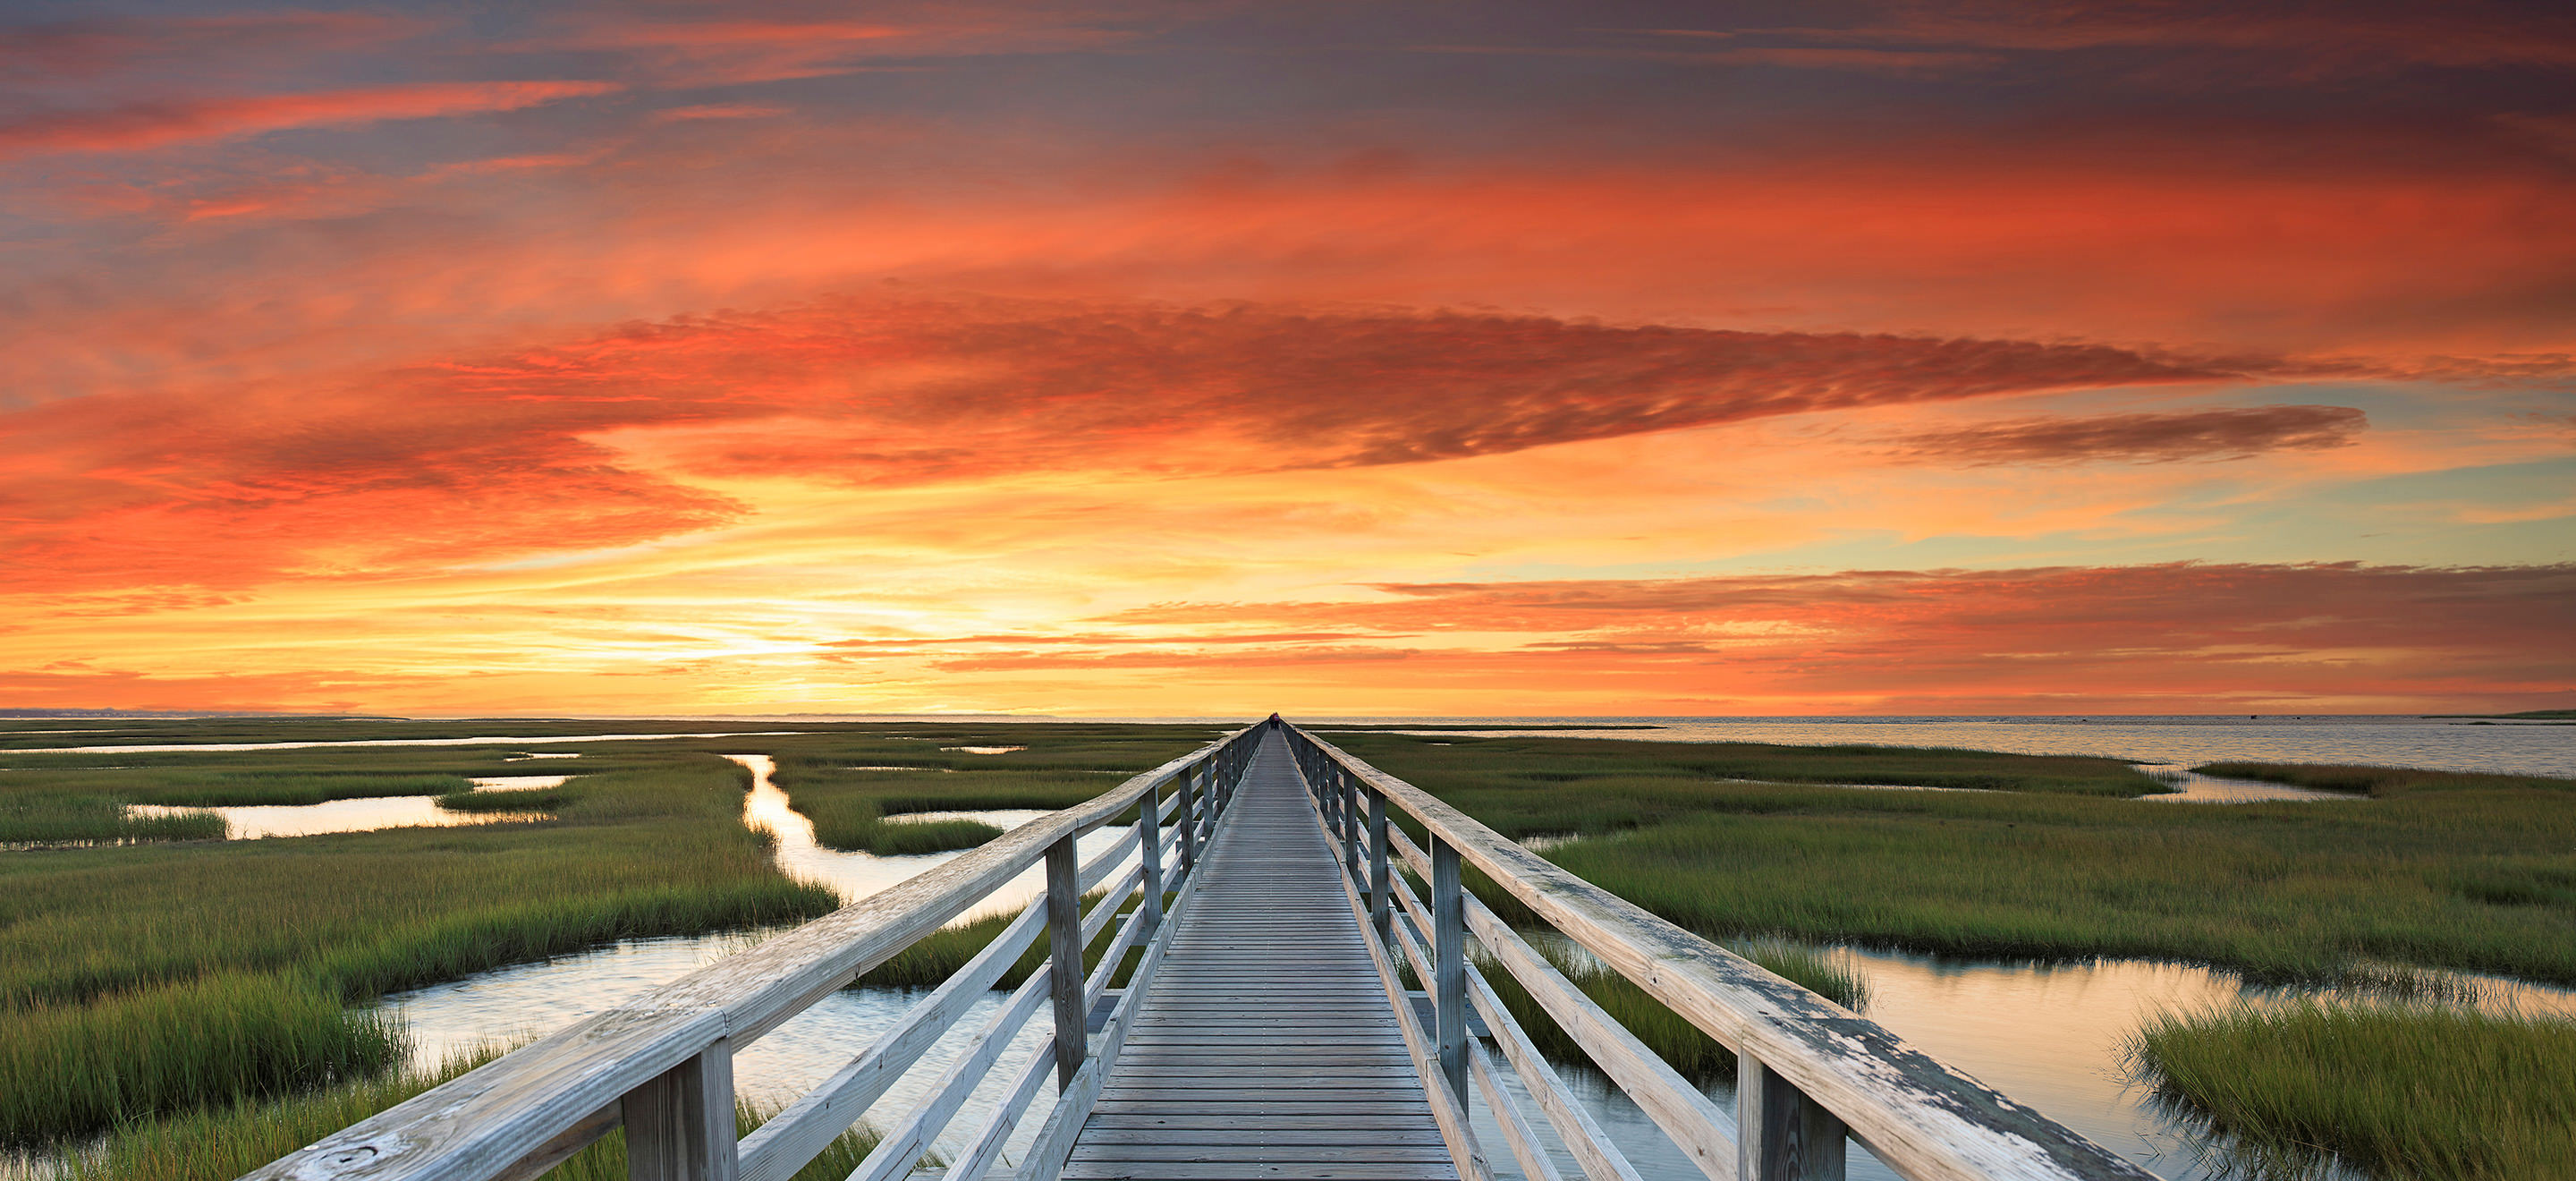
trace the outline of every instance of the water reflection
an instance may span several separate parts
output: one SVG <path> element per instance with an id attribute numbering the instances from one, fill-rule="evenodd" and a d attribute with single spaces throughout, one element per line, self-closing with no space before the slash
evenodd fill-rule
<path id="1" fill-rule="evenodd" d="M 2153 774 L 2179 790 L 2172 793 L 2137 797 L 2142 800 L 2158 802 L 2227 804 L 2294 801 L 2311 802 L 2363 800 L 2369 797 L 2359 794 L 2324 791 L 2256 780 L 2215 777 L 2190 771 L 2158 768 Z"/>
<path id="2" fill-rule="evenodd" d="M 213 812 L 226 820 L 228 840 L 244 840 L 367 831 L 403 827 L 450 827 L 547 819 L 543 812 L 461 812 L 438 807 L 435 796 L 356 797 L 307 805 L 187 806 L 135 804 L 126 806 L 129 816 L 148 817 Z M 574 777 L 570 775 L 502 776 L 468 779 L 475 791 L 557 788 Z"/>
<path id="3" fill-rule="evenodd" d="M 774 784 L 775 759 L 765 755 L 726 755 L 753 773 L 753 787 L 746 796 L 743 819 L 746 826 L 771 832 L 776 840 L 776 859 L 781 871 L 793 878 L 831 888 L 847 903 L 869 896 L 965 853 L 965 849 L 897 857 L 829 849 L 817 841 L 811 821 L 791 807 L 787 794 Z M 971 912 L 971 916 L 1015 912 L 1043 890 L 1043 866 L 1035 866 L 1014 878 Z M 1134 842 L 1133 829 L 1106 826 L 1076 840 L 1077 850 L 1085 862 L 1124 841 Z M 984 812 L 912 814 L 918 817 L 982 819 L 1007 829 L 1047 813 L 1021 810 L 996 810 Z M 987 817 L 1019 817 L 1007 824 Z"/>
<path id="4" fill-rule="evenodd" d="M 2210 1152 L 2205 1128 L 2161 1106 L 2151 1092 L 2128 1081 L 2124 1047 L 2129 1036 L 2157 1014 L 2247 1004 L 2272 1007 L 2319 994 L 2316 989 L 2249 986 L 2232 975 L 2192 966 L 2131 961 L 2060 963 L 1965 961 L 1889 952 L 1838 948 L 1869 979 L 1869 1016 L 1926 1052 L 2171 1181 L 2220 1181 L 2238 1166 L 2224 1152 Z M 1689 1181 L 1701 1174 L 1617 1088 L 1583 1061 L 1556 1063 L 1596 1118 L 1650 1181 Z M 2500 1013 L 2576 1015 L 2576 990 L 2463 974 L 2481 1008 Z M 1849 1175 L 1891 1181 L 1894 1173 L 1856 1149 Z M 1701 1089 L 1724 1110 L 1733 1111 L 1732 1079 L 1706 1081 Z M 1562 948 L 1561 936 L 1543 939 Z"/>
<path id="5" fill-rule="evenodd" d="M 2344 763 L 2514 774 L 2576 776 L 2576 724 L 2546 722 L 2498 723 L 2409 716 L 2235 717 L 1926 717 L 1634 718 L 1332 718 L 1327 724 L 1493 724 L 1491 729 L 1408 732 L 1448 739 L 1465 735 L 1696 742 L 1748 742 L 1799 745 L 1869 744 L 1953 748 L 2028 754 L 2088 754 L 2158 764 L 2196 765 L 2223 760 Z M 1552 731 L 1515 728 L 1512 723 L 1636 724 L 1640 729 Z"/>

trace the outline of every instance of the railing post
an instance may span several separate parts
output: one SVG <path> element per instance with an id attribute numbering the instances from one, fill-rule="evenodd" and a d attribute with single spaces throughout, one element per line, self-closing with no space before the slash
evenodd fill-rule
<path id="1" fill-rule="evenodd" d="M 1081 926 L 1078 856 L 1074 837 L 1069 834 L 1048 847 L 1046 855 L 1047 920 L 1059 1090 L 1067 1087 L 1087 1056 L 1088 1044 L 1084 954 Z"/>
<path id="2" fill-rule="evenodd" d="M 1207 782 L 1200 801 L 1201 805 L 1197 819 L 1199 838 L 1203 843 L 1211 838 L 1217 815 L 1224 806 L 1225 777 L 1217 760 L 1211 760 L 1207 767 Z"/>
<path id="3" fill-rule="evenodd" d="M 1433 861 L 1432 901 L 1435 979 L 1431 981 L 1439 1062 L 1453 1092 L 1463 1104 L 1467 1096 L 1466 1018 L 1464 976 L 1464 909 L 1459 856 L 1454 846 L 1434 833 L 1426 833 Z"/>
<path id="4" fill-rule="evenodd" d="M 1179 863 L 1182 876 L 1187 877 L 1193 872 L 1197 848 L 1193 796 L 1198 767 L 1185 768 L 1177 778 L 1179 806 L 1175 816 L 1175 826 L 1179 831 L 1180 852 Z"/>
<path id="5" fill-rule="evenodd" d="M 1759 1060 L 1739 1048 L 1738 1116 L 1739 1181 L 1842 1181 L 1845 1175 L 1845 1128 L 1841 1121 Z"/>
<path id="6" fill-rule="evenodd" d="M 623 1095 L 620 1105 L 626 1135 L 629 1181 L 735 1181 L 738 1163 L 730 1041 L 721 1039 L 691 1059 Z"/>
<path id="7" fill-rule="evenodd" d="M 1339 783 L 1340 809 L 1343 820 L 1342 838 L 1344 862 L 1347 876 L 1356 886 L 1361 876 L 1358 844 L 1360 821 L 1357 804 L 1357 789 L 1355 777 L 1337 768 L 1336 777 Z"/>
<path id="8" fill-rule="evenodd" d="M 1159 928 L 1163 914 L 1162 851 L 1160 836 L 1160 785 L 1148 790 L 1141 802 L 1138 832 L 1142 878 L 1142 926 L 1139 936 L 1148 941 Z"/>
<path id="9" fill-rule="evenodd" d="M 1392 927 L 1390 847 L 1386 800 L 1383 792 L 1371 787 L 1369 795 L 1370 861 L 1370 894 L 1372 919 L 1380 945 L 1393 949 Z"/>

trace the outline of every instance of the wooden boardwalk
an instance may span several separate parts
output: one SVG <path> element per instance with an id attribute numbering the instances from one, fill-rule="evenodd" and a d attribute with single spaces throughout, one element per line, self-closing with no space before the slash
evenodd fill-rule
<path id="1" fill-rule="evenodd" d="M 1314 809 L 1282 737 L 1265 737 L 1206 859 L 1196 897 L 1177 922 L 1167 958 L 1142 998 L 1134 1025 L 1060 1176 L 1069 1181 L 1239 1181 L 1336 1178 L 1357 1181 L 1455 1181 L 1458 1176 L 1344 891 Z"/>
<path id="2" fill-rule="evenodd" d="M 904 1181 L 948 1129 L 963 1135 L 939 1181 L 1495 1181 L 1506 1148 L 1519 1181 L 1636 1180 L 1634 1123 L 1605 1130 L 1495 991 L 1505 973 L 1705 1181 L 1841 1181 L 1854 1143 L 1904 1181 L 2155 1181 L 2154 1175 L 1930 1057 L 1887 1030 L 1557 867 L 1444 802 L 1273 714 L 823 917 L 577 1023 L 279 1158 L 244 1181 L 525 1181 L 620 1127 L 634 1181 L 788 1181 L 863 1118 L 883 1132 L 850 1181 Z M 855 1057 L 745 1136 L 735 1120 L 734 1053 L 1042 868 L 1046 891 Z M 1734 1119 L 1564 976 L 1514 927 L 1462 886 L 1470 869 L 1527 906 L 1529 920 L 1574 943 L 1738 1056 Z M 949 1062 L 922 1061 L 1032 948 L 1046 957 Z M 1059 1095 L 1020 1161 L 1002 1155 L 1050 1080 Z M 1056 1037 L 1020 1053 L 1014 1037 L 1052 999 Z M 958 1118 L 979 1086 L 998 1077 L 1008 1093 L 969 1125 Z M 1133 823 L 1132 834 L 1084 857 L 1083 835 Z M 917 1098 L 885 1103 L 899 1081 L 937 1075 Z M 1428 996 L 1395 992 L 1398 963 L 1429 984 Z M 1140 949 L 1131 988 L 1110 989 L 1117 967 Z M 1169 917 L 1142 902 L 1177 892 L 1183 903 Z"/>

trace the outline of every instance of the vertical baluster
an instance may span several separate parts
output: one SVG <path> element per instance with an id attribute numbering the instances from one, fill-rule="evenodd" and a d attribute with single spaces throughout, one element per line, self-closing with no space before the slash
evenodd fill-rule
<path id="1" fill-rule="evenodd" d="M 1370 871 L 1371 912 L 1377 936 L 1382 946 L 1393 948 L 1392 932 L 1390 844 L 1385 795 L 1373 787 L 1369 791 Z"/>
<path id="2" fill-rule="evenodd" d="M 1348 877 L 1356 887 L 1361 881 L 1359 846 L 1359 832 L 1360 824 L 1356 778 L 1344 770 L 1337 768 L 1336 776 L 1339 783 L 1340 810 L 1343 817 L 1342 841 L 1344 866 Z"/>
<path id="3" fill-rule="evenodd" d="M 1464 976 L 1464 912 L 1459 855 L 1452 845 L 1427 832 L 1433 860 L 1432 904 L 1435 979 L 1429 983 L 1432 988 L 1439 1062 L 1453 1092 L 1464 1103 L 1467 1095 L 1466 1022 Z"/>
<path id="4" fill-rule="evenodd" d="M 730 1041 L 718 1040 L 711 1048 L 622 1096 L 621 1114 L 626 1133 L 629 1181 L 735 1181 L 738 1163 Z"/>
<path id="5" fill-rule="evenodd" d="M 1145 792 L 1141 805 L 1137 836 L 1140 846 L 1142 888 L 1140 941 L 1149 941 L 1160 927 L 1163 912 L 1162 855 L 1160 832 L 1161 789 L 1158 785 Z"/>
<path id="6" fill-rule="evenodd" d="M 1087 1010 L 1084 1000 L 1084 967 L 1078 875 L 1079 863 L 1074 836 L 1069 834 L 1048 847 L 1045 860 L 1047 901 L 1046 909 L 1050 951 L 1050 985 L 1052 992 L 1059 1088 L 1066 1087 L 1087 1056 Z"/>
<path id="7" fill-rule="evenodd" d="M 1187 877 L 1192 873 L 1196 860 L 1197 846 L 1194 819 L 1194 789 L 1198 768 L 1194 766 L 1184 770 L 1177 778 L 1179 807 L 1175 815 L 1175 826 L 1178 830 L 1180 846 L 1179 864 L 1182 876 Z"/>
<path id="8" fill-rule="evenodd" d="M 1739 1050 L 1739 1181 L 1842 1181 L 1845 1175 L 1845 1128 L 1841 1121 L 1751 1054 Z"/>

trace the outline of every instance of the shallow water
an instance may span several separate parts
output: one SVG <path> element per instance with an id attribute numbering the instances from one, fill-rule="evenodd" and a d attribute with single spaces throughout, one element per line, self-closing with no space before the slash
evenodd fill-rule
<path id="1" fill-rule="evenodd" d="M 2180 777 L 2171 784 L 2180 790 L 2171 793 L 2134 797 L 2148 802 L 2229 804 L 2292 801 L 2320 802 L 2364 800 L 2368 797 L 2352 793 L 2331 792 L 2255 780 L 2214 777 L 2195 772 L 2158 769 L 2160 774 Z"/>
<path id="2" fill-rule="evenodd" d="M 1465 734 L 1706 742 L 1753 742 L 1798 745 L 1865 744 L 1962 748 L 2031 754 L 2088 754 L 2185 767 L 2223 760 L 2341 763 L 2576 777 L 2576 725 L 2436 719 L 2409 716 L 2223 717 L 2100 717 L 1677 718 L 1330 718 L 1307 725 L 1496 724 Z M 1652 730 L 1542 731 L 1513 728 L 1512 723 L 1638 724 Z M 1445 739 L 1461 732 L 1429 732 Z"/>
<path id="3" fill-rule="evenodd" d="M 965 853 L 965 849 L 899 857 L 833 850 L 818 843 L 811 821 L 791 807 L 787 794 L 773 783 L 774 759 L 763 755 L 727 755 L 753 773 L 754 785 L 746 797 L 743 818 L 746 826 L 774 833 L 778 865 L 787 876 L 833 889 L 846 903 L 872 895 Z M 1043 890 L 1043 866 L 1035 866 L 1014 878 L 971 912 L 970 917 L 1017 911 Z M 1078 839 L 1075 846 L 1084 862 L 1136 835 L 1133 829 L 1104 827 Z M 1047 813 L 1016 810 L 915 814 L 920 817 L 979 819 L 1018 816 L 1030 819 Z M 1026 819 L 1006 824 L 986 819 L 1007 830 Z"/>
<path id="4" fill-rule="evenodd" d="M 758 943 L 764 935 L 723 935 L 631 941 L 595 951 L 481 973 L 457 982 L 388 996 L 382 1005 L 402 1018 L 414 1039 L 414 1062 L 434 1063 L 451 1053 L 484 1044 L 516 1042 L 550 1033 Z M 896 1022 L 923 993 L 871 987 L 838 991 L 735 1055 L 735 1078 L 742 1094 L 758 1103 L 783 1106 L 858 1055 Z M 965 852 L 889 857 L 827 849 L 773 781 L 774 761 L 766 755 L 727 756 L 753 773 L 754 785 L 745 797 L 744 824 L 773 833 L 779 865 L 789 876 L 831 888 L 847 902 L 870 896 Z M 881 1125 L 900 1118 L 959 1056 L 1007 994 L 995 991 L 977 1003 L 874 1109 Z M 1012 1048 L 939 1142 L 947 1149 L 962 1150 L 1023 1062 L 1052 1036 L 1052 1022 L 1043 1007 L 1011 1041 Z M 1043 890 L 1043 869 L 1033 867 L 969 912 L 973 915 L 1017 912 Z M 897 820 L 973 819 L 1008 829 L 1048 813 L 1012 809 L 910 814 Z M 1104 828 L 1076 841 L 1085 861 L 1135 838 L 1131 828 Z M 1043 1121 L 1053 1091 L 1046 1087 L 1015 1133 L 1008 1155 L 1013 1162 Z"/>
<path id="5" fill-rule="evenodd" d="M 244 840 L 366 831 L 402 827 L 453 827 L 546 819 L 542 812 L 456 812 L 437 807 L 435 796 L 357 797 L 308 805 L 270 805 L 198 807 L 135 804 L 126 806 L 130 816 L 157 816 L 212 811 L 226 819 L 228 840 Z M 475 790 L 511 790 L 552 788 L 571 780 L 571 775 L 481 777 L 469 780 Z"/>
<path id="6" fill-rule="evenodd" d="M 2171 1181 L 2202 1181 L 2218 1176 L 2199 1152 L 2199 1135 L 2155 1110 L 2147 1090 L 2128 1081 L 2124 1047 L 2127 1038 L 2158 1013 L 2248 1003 L 2274 1006 L 2318 991 L 2248 986 L 2231 975 L 2186 965 L 2132 961 L 2063 964 L 1945 959 L 1901 953 L 1837 948 L 1869 981 L 1866 1015 L 1931 1055 Z M 1650 1181 L 1686 1181 L 1700 1174 L 1643 1114 L 1587 1063 L 1557 1063 L 1593 1112 Z M 2480 986 L 2480 1006 L 2494 1011 L 2576 1017 L 2576 991 L 2485 977 L 2462 976 Z M 1850 1164 L 1853 1178 L 1893 1179 L 1894 1173 L 1855 1150 Z M 1707 1082 L 1703 1092 L 1730 1114 L 1734 1100 L 1732 1079 Z"/>

